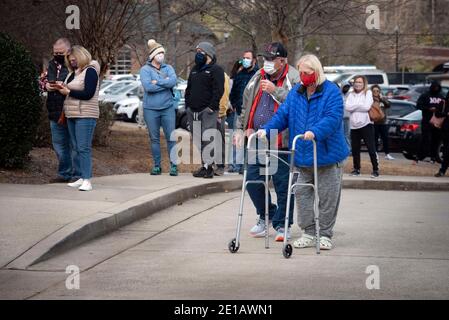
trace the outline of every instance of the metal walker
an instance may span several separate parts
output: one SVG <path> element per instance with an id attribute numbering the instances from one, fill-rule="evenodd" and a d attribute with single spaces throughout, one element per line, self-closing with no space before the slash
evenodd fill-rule
<path id="1" fill-rule="evenodd" d="M 314 211 L 316 231 L 316 253 L 320 255 L 320 235 L 319 212 L 318 178 L 317 149 L 316 141 L 313 139 L 314 177 L 314 184 L 309 184 L 293 183 L 294 175 L 299 172 L 295 172 L 294 160 L 296 151 L 296 144 L 299 139 L 304 139 L 304 135 L 295 136 L 291 151 L 273 150 L 263 150 L 251 149 L 251 143 L 257 136 L 257 132 L 249 136 L 247 147 L 247 152 L 245 152 L 244 168 L 244 172 L 237 226 L 236 237 L 229 242 L 228 248 L 231 253 L 237 253 L 240 247 L 240 236 L 243 216 L 244 200 L 248 184 L 263 184 L 265 187 L 265 221 L 269 221 L 269 169 L 270 157 L 274 157 L 289 166 L 290 170 L 289 175 L 287 204 L 286 209 L 284 230 L 283 255 L 286 259 L 290 258 L 293 252 L 293 247 L 288 242 L 289 211 L 291 204 L 291 195 L 295 195 L 295 188 L 298 186 L 307 186 L 313 188 L 315 194 L 314 201 Z M 252 152 L 258 152 L 266 155 L 265 181 L 247 181 L 248 165 L 248 155 Z M 265 248 L 269 250 L 269 223 L 265 223 Z M 286 162 L 278 157 L 283 154 L 290 155 L 290 163 Z"/>

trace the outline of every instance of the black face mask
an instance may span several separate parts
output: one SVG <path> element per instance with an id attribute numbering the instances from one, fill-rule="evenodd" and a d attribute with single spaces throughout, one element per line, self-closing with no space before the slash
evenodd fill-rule
<path id="1" fill-rule="evenodd" d="M 65 62 L 65 56 L 63 55 L 54 55 L 54 59 L 57 63 L 62 64 L 66 63 Z"/>
<path id="2" fill-rule="evenodd" d="M 199 52 L 198 52 L 195 57 L 195 62 L 198 67 L 200 67 L 204 66 L 207 61 L 207 57 L 206 55 Z"/>

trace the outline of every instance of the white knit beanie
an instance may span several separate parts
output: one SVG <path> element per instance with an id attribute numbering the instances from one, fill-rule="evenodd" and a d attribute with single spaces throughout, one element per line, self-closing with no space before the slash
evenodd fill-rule
<path id="1" fill-rule="evenodd" d="M 156 55 L 160 54 L 161 53 L 165 53 L 165 50 L 162 45 L 158 43 L 153 39 L 152 39 L 148 41 L 148 46 L 150 53 L 149 57 L 150 61 L 152 61 Z"/>

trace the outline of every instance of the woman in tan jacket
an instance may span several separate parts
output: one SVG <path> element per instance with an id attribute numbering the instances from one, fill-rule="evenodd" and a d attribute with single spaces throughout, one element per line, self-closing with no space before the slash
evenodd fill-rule
<path id="1" fill-rule="evenodd" d="M 68 127 L 74 154 L 74 164 L 76 171 L 81 173 L 81 179 L 73 183 L 68 184 L 70 187 L 77 188 L 81 191 L 92 191 L 92 185 L 91 181 L 92 175 L 92 142 L 97 120 L 99 117 L 99 104 L 98 100 L 99 90 L 99 82 L 100 66 L 98 62 L 93 60 L 91 54 L 84 48 L 80 46 L 74 46 L 67 58 L 67 64 L 71 72 L 68 76 L 63 87 L 58 90 L 67 97 L 64 104 L 64 111 L 68 121 Z"/>

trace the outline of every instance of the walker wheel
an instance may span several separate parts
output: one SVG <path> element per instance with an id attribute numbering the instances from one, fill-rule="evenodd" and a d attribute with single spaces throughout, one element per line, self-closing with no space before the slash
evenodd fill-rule
<path id="1" fill-rule="evenodd" d="M 291 256 L 293 252 L 293 249 L 291 245 L 289 244 L 285 246 L 284 245 L 283 252 L 283 256 L 287 259 L 289 259 Z"/>
<path id="2" fill-rule="evenodd" d="M 235 253 L 239 250 L 239 246 L 236 243 L 236 239 L 234 239 L 230 241 L 228 245 L 228 248 L 231 253 Z"/>

